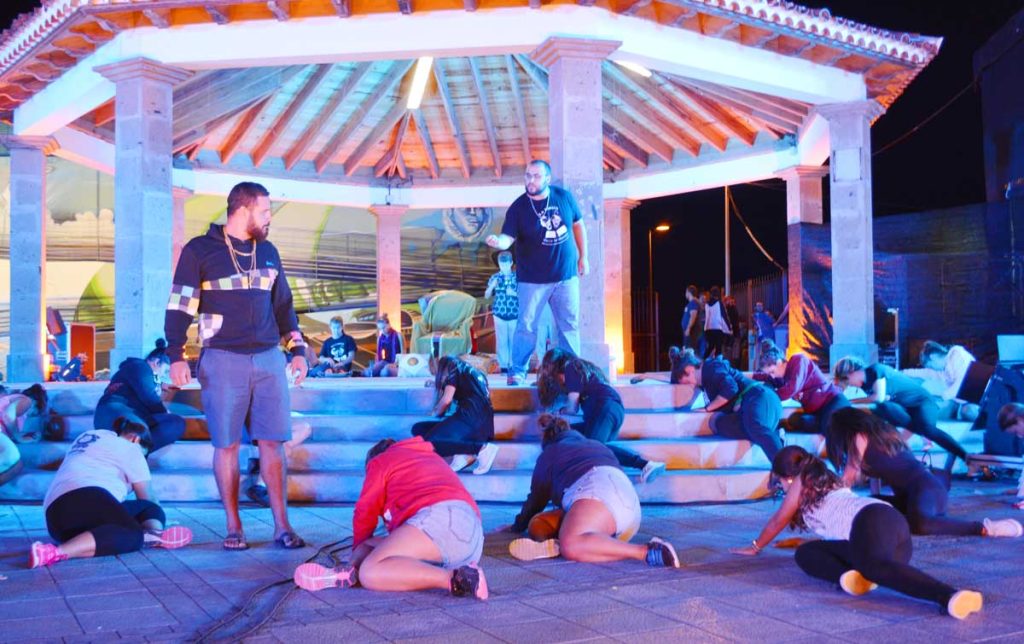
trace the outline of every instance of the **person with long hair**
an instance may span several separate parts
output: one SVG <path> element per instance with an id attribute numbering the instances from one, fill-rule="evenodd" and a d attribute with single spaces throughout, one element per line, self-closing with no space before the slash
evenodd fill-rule
<path id="1" fill-rule="evenodd" d="M 980 412 L 980 408 L 978 404 L 960 398 L 961 389 L 969 369 L 977 358 L 961 345 L 944 345 L 932 340 L 926 340 L 923 345 L 919 357 L 921 367 L 937 372 L 942 386 L 940 397 L 947 403 L 945 413 L 954 418 L 970 421 L 976 420 Z"/>
<path id="2" fill-rule="evenodd" d="M 689 385 L 702 388 L 708 400 L 704 412 L 713 413 L 710 424 L 715 435 L 726 438 L 747 440 L 761 448 L 770 461 L 782 447 L 782 442 L 778 429 L 782 414 L 781 402 L 775 392 L 768 387 L 748 378 L 723 359 L 709 359 L 701 361 L 692 349 L 681 350 L 672 346 L 669 353 L 672 366 L 670 383 Z"/>
<path id="3" fill-rule="evenodd" d="M 460 597 L 489 598 L 485 573 L 477 566 L 482 555 L 484 539 L 479 509 L 456 475 L 421 436 L 396 442 L 392 439 L 381 440 L 367 452 L 364 483 L 353 514 L 353 555 L 349 565 L 333 569 L 314 563 L 301 564 L 294 572 L 294 583 L 306 590 L 313 591 L 359 584 L 366 589 L 378 591 L 404 591 L 442 589 Z M 387 536 L 372 536 L 381 518 L 385 521 Z"/>
<path id="4" fill-rule="evenodd" d="M 42 439 L 48 401 L 48 396 L 44 387 L 38 383 L 32 385 L 21 392 L 9 393 L 0 396 L 0 485 L 12 480 L 22 471 L 24 465 L 18 443 L 36 442 Z"/>
<path id="5" fill-rule="evenodd" d="M 895 496 L 883 497 L 906 516 L 913 535 L 976 535 L 992 537 L 1018 537 L 1024 534 L 1021 524 L 1013 519 L 997 520 L 985 519 L 981 522 L 960 520 L 947 517 L 948 496 L 945 484 L 909 451 L 897 431 L 881 418 L 866 411 L 851 407 L 837 411 L 832 417 L 827 438 L 827 450 L 829 458 L 838 471 L 842 471 L 844 484 L 851 487 L 858 482 L 862 475 L 878 478 L 893 490 Z"/>
<path id="6" fill-rule="evenodd" d="M 801 404 L 802 412 L 788 417 L 785 423 L 787 430 L 798 433 L 810 433 L 825 434 L 830 417 L 836 410 L 849 406 L 849 402 L 840 388 L 827 378 L 810 358 L 802 353 L 796 353 L 787 358 L 784 351 L 770 341 L 765 341 L 761 343 L 758 365 L 759 373 L 753 378 L 766 382 L 775 388 L 778 397 L 782 400 L 793 399 Z"/>
<path id="7" fill-rule="evenodd" d="M 957 457 L 966 462 L 967 454 L 963 447 L 951 436 L 937 426 L 940 410 L 934 399 L 917 380 L 909 377 L 888 366 L 879 363 L 868 365 L 858 357 L 848 356 L 839 360 L 834 367 L 835 382 L 844 388 L 850 386 L 861 388 L 868 395 L 850 401 L 855 404 L 872 404 L 873 413 L 895 426 L 904 428 L 941 446 L 952 457 L 947 460 L 946 469 L 951 470 Z"/>
<path id="8" fill-rule="evenodd" d="M 671 544 L 657 537 L 644 544 L 628 543 L 640 528 L 641 506 L 635 489 L 619 465 L 616 457 L 607 446 L 570 428 L 565 420 L 550 414 L 542 414 L 539 421 L 542 431 L 542 452 L 534 468 L 529 495 L 511 527 L 512 531 L 521 533 L 531 528 L 531 521 L 551 502 L 565 512 L 554 538 L 538 541 L 527 538 L 514 539 L 510 545 L 510 553 L 519 560 L 530 560 L 560 556 L 575 561 L 596 563 L 632 559 L 644 561 L 650 566 L 679 567 L 679 559 Z"/>
<path id="9" fill-rule="evenodd" d="M 166 519 L 164 512 L 152 498 L 150 487 L 151 474 L 144 454 L 150 435 L 147 425 L 122 417 L 114 420 L 111 429 L 96 429 L 82 433 L 71 446 L 48 490 L 43 504 L 48 531 L 57 544 L 38 542 L 32 544 L 29 564 L 31 568 L 51 565 L 68 559 L 122 554 L 139 550 L 144 546 L 178 548 L 191 543 L 192 533 L 187 527 L 175 526 L 165 529 Z M 125 500 L 130 491 L 135 493 L 135 500 Z"/>
<path id="10" fill-rule="evenodd" d="M 582 410 L 583 422 L 574 427 L 584 436 L 605 444 L 615 440 L 625 419 L 624 405 L 618 393 L 608 382 L 603 373 L 597 366 L 562 349 L 551 349 L 546 353 L 538 370 L 537 383 L 540 402 L 545 409 L 551 409 L 563 395 L 566 401 L 562 412 L 571 416 Z M 641 470 L 640 483 L 648 483 L 665 472 L 666 463 L 645 459 L 634 452 L 616 445 L 608 445 L 620 465 Z"/>
<path id="11" fill-rule="evenodd" d="M 724 356 L 723 351 L 727 335 L 732 335 L 732 330 L 727 309 L 721 298 L 721 289 L 715 286 L 710 289 L 710 298 L 705 305 L 705 324 L 704 329 L 706 341 L 706 345 L 703 355 L 704 359 L 714 356 Z"/>
<path id="12" fill-rule="evenodd" d="M 435 404 L 432 415 L 443 419 L 415 423 L 412 428 L 412 436 L 421 436 L 431 444 L 441 457 L 452 457 L 451 468 L 457 472 L 469 465 L 474 456 L 478 465 L 473 469 L 474 474 L 485 474 L 491 469 L 500 448 L 494 443 L 494 413 L 486 377 L 482 372 L 461 359 L 451 356 L 430 359 L 430 369 L 436 378 L 426 383 L 435 389 Z M 454 401 L 455 412 L 446 416 Z"/>
<path id="13" fill-rule="evenodd" d="M 774 457 L 772 471 L 785 493 L 783 502 L 750 546 L 732 551 L 738 554 L 756 556 L 786 527 L 814 532 L 822 538 L 801 544 L 795 552 L 796 563 L 808 575 L 835 584 L 850 595 L 863 595 L 880 585 L 910 596 L 935 603 L 945 608 L 948 614 L 961 620 L 982 609 L 983 596 L 977 591 L 955 588 L 910 565 L 913 549 L 910 528 L 905 517 L 883 500 L 855 495 L 822 460 L 798 446 L 787 446 Z"/>
<path id="14" fill-rule="evenodd" d="M 97 404 L 94 414 L 94 427 L 109 429 L 118 417 L 134 417 L 148 426 L 151 437 L 151 453 L 174 443 L 184 435 L 186 424 L 180 415 L 169 413 L 162 400 L 162 382 L 169 382 L 170 359 L 166 352 L 167 342 L 161 338 L 156 341 L 155 347 L 144 359 L 128 358 L 121 362 Z"/>
<path id="15" fill-rule="evenodd" d="M 393 327 L 387 314 L 383 312 L 376 322 L 378 333 L 377 345 L 375 359 L 366 373 L 372 377 L 396 377 L 398 373 L 397 355 L 403 352 L 403 335 Z"/>

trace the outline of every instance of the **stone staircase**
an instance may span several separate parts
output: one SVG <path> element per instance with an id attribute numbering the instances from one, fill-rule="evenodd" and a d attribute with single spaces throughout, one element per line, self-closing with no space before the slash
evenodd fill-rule
<path id="1" fill-rule="evenodd" d="M 294 449 L 289 464 L 288 495 L 295 502 L 355 502 L 361 489 L 365 453 L 379 438 L 407 438 L 414 423 L 427 418 L 433 402 L 433 391 L 423 387 L 423 379 L 308 380 L 301 388 L 292 389 L 292 423 L 308 423 L 313 429 L 310 439 Z M 669 472 L 647 485 L 637 486 L 642 501 L 656 503 L 722 502 L 754 499 L 766 496 L 769 464 L 762 451 L 746 441 L 718 439 L 711 434 L 707 414 L 700 412 L 704 399 L 690 387 L 649 381 L 636 385 L 616 384 L 628 412 L 618 442 L 648 458 L 667 462 Z M 501 448 L 491 473 L 482 476 L 460 475 L 470 493 L 479 501 L 520 502 L 527 496 L 533 464 L 540 452 L 536 391 L 533 387 L 508 388 L 496 377 L 491 383 L 496 416 L 496 438 Z M 191 387 L 176 392 L 168 407 L 187 418 L 186 438 L 150 457 L 156 496 L 165 501 L 214 501 L 219 498 L 211 470 L 213 447 L 209 444 L 198 388 Z M 69 445 L 80 433 L 92 428 L 92 412 L 106 383 L 53 383 L 49 387 L 51 407 L 63 420 L 65 441 L 21 445 L 25 468 L 19 477 L 0 488 L 0 501 L 40 501 Z M 966 444 L 968 451 L 979 451 L 982 436 L 963 423 L 945 423 L 944 428 Z M 785 442 L 820 451 L 824 445 L 820 436 L 790 434 Z M 944 462 L 945 453 L 933 451 L 936 466 Z M 921 441 L 916 437 L 910 446 L 920 449 Z M 787 414 L 796 406 L 788 403 Z"/>

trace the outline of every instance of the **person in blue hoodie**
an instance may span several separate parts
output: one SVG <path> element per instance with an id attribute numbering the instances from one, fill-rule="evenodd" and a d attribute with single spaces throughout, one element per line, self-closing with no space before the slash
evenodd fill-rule
<path id="1" fill-rule="evenodd" d="M 120 417 L 134 418 L 148 426 L 151 436 L 150 454 L 179 440 L 185 433 L 185 420 L 179 415 L 169 413 L 161 397 L 161 383 L 168 380 L 170 360 L 166 352 L 167 342 L 159 338 L 154 349 L 144 358 L 128 358 L 121 362 L 100 399 L 94 414 L 94 429 L 111 429 L 115 420 Z"/>

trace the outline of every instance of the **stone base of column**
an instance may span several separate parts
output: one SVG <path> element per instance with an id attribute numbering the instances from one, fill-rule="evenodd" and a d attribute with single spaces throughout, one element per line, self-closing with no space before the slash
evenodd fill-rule
<path id="1" fill-rule="evenodd" d="M 855 356 L 860 358 L 870 365 L 878 361 L 879 352 L 877 344 L 859 343 L 852 343 L 848 344 L 832 344 L 830 348 L 830 370 L 837 362 L 840 359 L 847 356 Z"/>
<path id="2" fill-rule="evenodd" d="M 612 375 L 610 370 L 612 360 L 609 345 L 604 343 L 590 342 L 583 340 L 581 346 L 582 357 L 598 366 L 610 380 Z"/>
<path id="3" fill-rule="evenodd" d="M 6 377 L 7 383 L 20 383 L 31 384 L 44 382 L 44 358 L 43 354 L 27 353 L 12 353 L 8 355 Z"/>

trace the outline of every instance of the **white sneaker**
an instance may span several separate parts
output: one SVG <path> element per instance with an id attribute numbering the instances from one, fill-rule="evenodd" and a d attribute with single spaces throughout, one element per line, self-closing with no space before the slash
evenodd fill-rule
<path id="1" fill-rule="evenodd" d="M 457 454 L 452 457 L 451 468 L 453 471 L 458 472 L 466 468 L 472 461 L 470 456 L 463 454 Z"/>
<path id="2" fill-rule="evenodd" d="M 982 520 L 987 537 L 1002 537 L 1015 538 L 1024 535 L 1024 528 L 1021 523 L 1013 519 L 993 520 L 987 519 Z"/>
<path id="3" fill-rule="evenodd" d="M 480 475 L 485 474 L 491 470 L 500 447 L 494 443 L 487 443 L 480 451 L 477 455 L 477 466 L 471 471 L 475 475 Z"/>
<path id="4" fill-rule="evenodd" d="M 649 483 L 666 471 L 666 465 L 664 462 L 652 461 L 648 461 L 641 471 L 639 482 L 643 484 Z"/>
<path id="5" fill-rule="evenodd" d="M 879 585 L 868 580 L 857 570 L 849 570 L 841 576 L 839 583 L 841 588 L 847 593 L 853 596 L 861 596 L 876 589 Z"/>
<path id="6" fill-rule="evenodd" d="M 983 597 L 979 592 L 967 590 L 962 590 L 955 593 L 948 602 L 947 607 L 947 611 L 949 615 L 957 619 L 962 620 L 971 614 L 976 612 L 980 612 L 983 606 Z"/>

